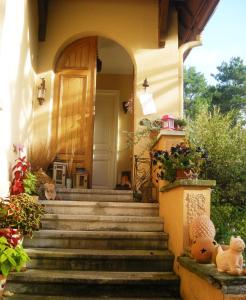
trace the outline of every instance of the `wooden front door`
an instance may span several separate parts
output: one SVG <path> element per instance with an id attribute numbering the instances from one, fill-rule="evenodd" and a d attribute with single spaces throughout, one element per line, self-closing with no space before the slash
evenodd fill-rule
<path id="1" fill-rule="evenodd" d="M 57 94 L 55 98 L 56 104 L 55 112 L 57 155 L 58 158 L 68 163 L 68 171 L 74 172 L 76 167 L 85 168 L 89 175 L 89 183 L 91 186 L 92 166 L 92 159 L 94 112 L 95 80 L 96 69 L 96 36 L 79 40 L 66 47 L 59 59 L 56 68 L 56 90 Z"/>

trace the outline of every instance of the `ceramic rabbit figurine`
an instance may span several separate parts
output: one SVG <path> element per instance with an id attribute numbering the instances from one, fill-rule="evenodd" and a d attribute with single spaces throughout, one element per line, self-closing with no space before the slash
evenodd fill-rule
<path id="1" fill-rule="evenodd" d="M 231 236 L 230 245 L 228 250 L 223 251 L 220 245 L 218 248 L 218 253 L 216 257 L 217 270 L 220 272 L 225 272 L 232 275 L 241 275 L 245 274 L 245 270 L 243 270 L 243 259 L 242 252 L 244 251 L 245 245 L 244 241 L 238 236 L 238 237 Z"/>

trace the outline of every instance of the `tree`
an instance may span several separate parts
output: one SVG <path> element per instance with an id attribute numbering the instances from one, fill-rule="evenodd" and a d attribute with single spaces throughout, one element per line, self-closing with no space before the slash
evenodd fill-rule
<path id="1" fill-rule="evenodd" d="M 218 107 L 221 113 L 225 114 L 233 110 L 234 111 L 233 116 L 234 123 L 243 118 L 245 119 L 246 111 L 246 66 L 241 58 L 237 57 L 232 57 L 229 62 L 222 62 L 217 68 L 218 72 L 212 75 L 216 81 L 216 85 L 208 85 L 203 74 L 196 71 L 195 67 L 184 69 L 184 81 L 185 115 L 194 120 L 203 107 L 212 111 L 214 106 Z"/>
<path id="2" fill-rule="evenodd" d="M 210 92 L 212 96 L 212 105 L 219 107 L 221 112 L 225 114 L 232 110 L 236 111 L 237 119 L 240 117 L 240 114 L 245 113 L 246 107 L 246 66 L 241 58 L 237 57 L 232 57 L 229 62 L 222 62 L 221 65 L 217 67 L 218 73 L 212 75 L 217 82 L 216 86 L 210 87 Z"/>
<path id="3" fill-rule="evenodd" d="M 208 92 L 209 91 L 207 83 L 204 74 L 201 73 L 196 71 L 195 67 L 184 68 L 184 99 L 185 113 L 186 117 L 191 118 L 189 119 L 194 119 L 202 108 L 208 108 L 210 105 L 210 96 Z"/>

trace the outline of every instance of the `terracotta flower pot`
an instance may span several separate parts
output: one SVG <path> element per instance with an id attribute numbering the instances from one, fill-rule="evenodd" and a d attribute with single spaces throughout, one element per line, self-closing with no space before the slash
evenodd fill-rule
<path id="1" fill-rule="evenodd" d="M 176 179 L 187 179 L 188 177 L 186 173 L 190 172 L 188 171 L 190 170 L 182 169 L 177 169 L 176 172 Z"/>
<path id="2" fill-rule="evenodd" d="M 216 244 L 217 244 L 213 239 L 205 237 L 200 237 L 202 238 L 198 238 L 195 242 L 194 241 L 191 247 L 191 254 L 192 256 L 197 262 L 202 263 L 211 263 L 212 259 L 213 252 L 215 251 Z"/>
<path id="3" fill-rule="evenodd" d="M 2 299 L 3 293 L 6 285 L 6 281 L 8 279 L 1 274 L 0 275 L 0 299 Z"/>

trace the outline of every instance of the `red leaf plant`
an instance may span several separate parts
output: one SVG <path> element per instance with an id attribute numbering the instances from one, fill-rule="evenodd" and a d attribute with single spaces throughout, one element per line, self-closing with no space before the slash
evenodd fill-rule
<path id="1" fill-rule="evenodd" d="M 3 228 L 5 229 L 0 229 L 0 237 L 5 237 L 10 245 L 14 248 L 18 245 L 21 238 L 21 236 L 18 230 L 17 229 L 7 228 Z"/>
<path id="2" fill-rule="evenodd" d="M 12 169 L 14 178 L 13 178 L 10 190 L 10 194 L 12 195 L 16 195 L 22 193 L 24 193 L 25 189 L 24 188 L 24 183 L 23 181 L 25 178 L 26 173 L 29 171 L 31 166 L 29 162 L 27 161 L 25 155 L 24 157 L 16 159 L 16 163 L 13 167 Z"/>

